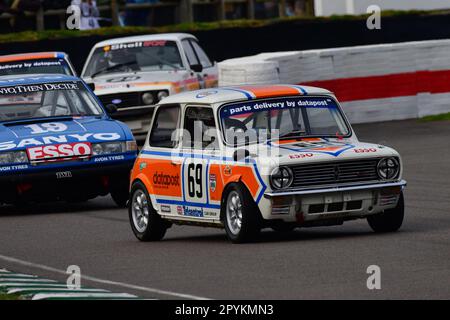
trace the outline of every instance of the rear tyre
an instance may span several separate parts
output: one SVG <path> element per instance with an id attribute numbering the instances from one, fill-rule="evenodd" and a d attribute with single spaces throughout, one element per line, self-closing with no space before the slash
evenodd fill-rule
<path id="1" fill-rule="evenodd" d="M 403 222 L 404 216 L 404 197 L 402 192 L 400 198 L 396 207 L 392 209 L 385 210 L 383 213 L 367 217 L 367 220 L 369 224 L 373 231 L 377 233 L 381 233 L 394 232 L 399 230 Z"/>
<path id="2" fill-rule="evenodd" d="M 227 235 L 231 242 L 236 243 L 242 243 L 254 241 L 257 237 L 261 229 L 261 217 L 257 206 L 247 189 L 241 184 L 234 184 L 230 186 L 223 199 L 222 212 L 223 221 Z"/>
<path id="3" fill-rule="evenodd" d="M 164 236 L 169 226 L 168 222 L 163 220 L 152 207 L 150 197 L 144 184 L 140 182 L 135 182 L 132 187 L 128 206 L 129 210 L 129 217 L 132 229 L 137 239 L 144 242 L 161 240 Z"/>

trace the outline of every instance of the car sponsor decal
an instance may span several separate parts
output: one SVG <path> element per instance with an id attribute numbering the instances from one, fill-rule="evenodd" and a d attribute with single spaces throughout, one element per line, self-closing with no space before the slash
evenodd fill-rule
<path id="1" fill-rule="evenodd" d="M 27 154 L 30 161 L 52 161 L 53 159 L 66 158 L 67 160 L 71 160 L 79 157 L 88 156 L 92 155 L 92 148 L 89 142 L 82 142 L 76 143 L 58 144 L 50 145 L 27 148 Z"/>
<path id="2" fill-rule="evenodd" d="M 47 67 L 60 66 L 64 66 L 66 65 L 65 60 L 62 59 L 58 60 L 45 60 L 27 61 L 23 61 L 9 62 L 1 64 L 0 65 L 0 71 L 11 70 L 17 70 L 27 68 Z"/>
<path id="3" fill-rule="evenodd" d="M 128 49 L 147 47 L 158 47 L 165 46 L 168 41 L 166 40 L 153 40 L 149 41 L 141 41 L 125 43 L 121 43 L 117 44 L 109 45 L 103 47 L 103 51 L 106 52 L 119 50 Z"/>
<path id="4" fill-rule="evenodd" d="M 336 109 L 337 105 L 336 102 L 329 98 L 321 98 L 300 97 L 296 98 L 284 98 L 267 101 L 251 101 L 240 103 L 235 103 L 225 106 L 220 109 L 220 114 L 221 118 L 226 118 L 239 116 L 254 112 L 258 112 L 276 110 L 303 108 L 317 108 Z"/>
<path id="5" fill-rule="evenodd" d="M 91 137 L 93 140 L 104 141 L 113 141 L 118 140 L 122 137 L 117 133 L 88 133 L 86 134 L 76 134 L 53 136 L 48 136 L 32 138 L 28 138 L 17 141 L 10 141 L 0 142 L 0 151 L 6 151 L 18 148 L 23 148 L 31 146 L 41 146 L 54 143 L 88 142 Z"/>
<path id="6" fill-rule="evenodd" d="M 124 76 L 122 77 L 117 77 L 111 78 L 106 80 L 106 82 L 114 83 L 127 82 L 137 81 L 138 80 L 142 78 L 139 76 Z"/>
<path id="7" fill-rule="evenodd" d="M 61 82 L 59 83 L 50 83 L 30 85 L 18 85 L 6 87 L 0 87 L 0 95 L 12 95 L 32 93 L 39 92 L 47 91 L 66 90 L 79 90 L 79 84 L 75 82 Z"/>
<path id="8" fill-rule="evenodd" d="M 210 191 L 214 193 L 216 189 L 217 185 L 217 176 L 214 174 L 210 174 L 210 175 L 209 179 Z"/>

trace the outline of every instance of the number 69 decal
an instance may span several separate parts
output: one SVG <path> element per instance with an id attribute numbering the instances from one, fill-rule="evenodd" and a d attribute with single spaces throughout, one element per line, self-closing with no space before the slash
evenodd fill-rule
<path id="1" fill-rule="evenodd" d="M 207 165 L 205 161 L 199 160 L 195 161 L 195 159 L 187 159 L 184 165 L 184 170 L 183 174 L 184 180 L 183 192 L 187 201 L 197 203 L 206 203 L 207 197 L 206 190 L 207 186 L 204 185 L 204 181 L 206 181 L 206 171 Z"/>

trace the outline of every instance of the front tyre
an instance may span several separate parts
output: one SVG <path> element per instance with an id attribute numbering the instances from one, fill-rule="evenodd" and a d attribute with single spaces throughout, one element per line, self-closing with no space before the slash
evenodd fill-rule
<path id="1" fill-rule="evenodd" d="M 261 229 L 260 216 L 258 208 L 250 194 L 244 186 L 240 184 L 234 184 L 229 189 L 224 198 L 223 209 L 223 221 L 228 238 L 234 243 L 243 243 L 255 240 Z"/>
<path id="2" fill-rule="evenodd" d="M 158 241 L 163 238 L 169 226 L 168 222 L 163 220 L 152 207 L 150 197 L 144 184 L 140 182 L 135 182 L 132 187 L 131 191 L 129 205 L 128 203 L 130 224 L 135 235 L 140 241 L 148 242 L 149 241 Z"/>
<path id="3" fill-rule="evenodd" d="M 367 220 L 369 224 L 373 231 L 377 233 L 381 233 L 394 232 L 399 230 L 403 222 L 404 216 L 404 197 L 402 192 L 400 198 L 396 207 L 392 209 L 385 210 L 383 213 L 367 217 Z"/>

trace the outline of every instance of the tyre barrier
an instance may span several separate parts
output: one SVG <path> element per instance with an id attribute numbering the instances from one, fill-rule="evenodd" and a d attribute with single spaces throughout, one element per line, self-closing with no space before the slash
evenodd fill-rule
<path id="1" fill-rule="evenodd" d="M 219 64 L 219 85 L 224 86 L 248 84 L 261 84 L 280 83 L 309 85 L 325 88 L 335 93 L 351 122 L 358 123 L 409 119 L 450 112 L 450 40 L 435 40 L 429 41 L 411 42 L 302 51 L 264 53 L 253 56 L 226 60 Z"/>

